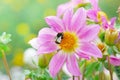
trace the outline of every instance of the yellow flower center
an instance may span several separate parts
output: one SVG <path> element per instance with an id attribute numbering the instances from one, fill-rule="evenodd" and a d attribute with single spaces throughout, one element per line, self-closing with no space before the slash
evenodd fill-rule
<path id="1" fill-rule="evenodd" d="M 63 33 L 63 39 L 62 39 L 60 44 L 59 45 L 62 50 L 68 53 L 70 53 L 74 51 L 78 46 L 78 38 L 75 33 L 71 32 L 67 32 Z"/>

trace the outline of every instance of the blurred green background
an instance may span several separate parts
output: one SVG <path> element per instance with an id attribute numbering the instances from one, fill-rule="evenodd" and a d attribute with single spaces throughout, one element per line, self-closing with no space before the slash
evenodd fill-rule
<path id="1" fill-rule="evenodd" d="M 56 15 L 56 11 L 57 7 L 59 4 L 67 2 L 69 0 L 0 0 L 0 34 L 2 34 L 2 32 L 6 32 L 12 34 L 12 40 L 9 45 L 10 46 L 10 50 L 11 51 L 7 52 L 7 59 L 10 67 L 17 66 L 24 66 L 23 59 L 23 54 L 25 50 L 26 49 L 30 47 L 31 47 L 28 43 L 29 40 L 37 36 L 39 30 L 43 27 L 47 27 L 47 25 L 44 20 L 44 17 L 51 15 Z M 118 7 L 120 4 L 120 0 L 100 0 L 100 2 L 99 4 L 103 11 L 104 11 L 108 14 L 109 18 L 114 17 L 112 16 L 117 16 L 116 10 L 117 12 Z M 0 70 L 4 70 L 4 67 L 2 62 L 0 58 Z"/>

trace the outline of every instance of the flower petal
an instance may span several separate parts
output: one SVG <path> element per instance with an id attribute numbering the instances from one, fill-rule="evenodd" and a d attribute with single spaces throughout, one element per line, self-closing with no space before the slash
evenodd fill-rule
<path id="1" fill-rule="evenodd" d="M 118 58 L 112 55 L 111 57 L 110 55 L 110 63 L 115 66 L 120 66 L 120 58 Z"/>
<path id="2" fill-rule="evenodd" d="M 34 38 L 28 42 L 33 48 L 38 49 L 39 47 L 38 38 Z"/>
<path id="3" fill-rule="evenodd" d="M 83 2 L 83 0 L 71 0 L 73 4 L 74 3 L 76 5 L 77 5 Z"/>
<path id="4" fill-rule="evenodd" d="M 72 3 L 71 2 L 67 2 L 67 3 L 59 5 L 57 9 L 57 16 L 60 17 L 64 14 L 65 11 L 71 7 Z"/>
<path id="5" fill-rule="evenodd" d="M 50 17 L 46 17 L 45 19 L 47 23 L 51 28 L 57 32 L 63 32 L 64 27 L 63 23 L 61 19 L 55 16 L 48 16 Z"/>
<path id="6" fill-rule="evenodd" d="M 96 22 L 98 21 L 97 18 L 97 12 L 99 11 L 91 9 L 87 11 L 87 15 L 88 17 Z"/>
<path id="7" fill-rule="evenodd" d="M 110 26 L 109 25 L 106 18 L 103 16 L 102 17 L 102 25 L 104 29 L 106 29 Z"/>
<path id="8" fill-rule="evenodd" d="M 39 31 L 38 40 L 39 45 L 40 45 L 46 42 L 50 41 L 54 42 L 56 40 L 54 40 L 57 34 L 55 31 L 49 28 L 44 28 Z"/>
<path id="9" fill-rule="evenodd" d="M 98 4 L 98 0 L 90 0 L 90 4 L 91 3 L 94 10 L 99 10 Z"/>
<path id="10" fill-rule="evenodd" d="M 111 21 L 110 28 L 114 29 L 114 25 L 116 21 L 116 17 L 113 17 L 110 21 L 110 23 Z"/>
<path id="11" fill-rule="evenodd" d="M 40 36 L 39 34 L 38 41 L 40 45 L 44 43 L 45 42 L 50 41 L 55 42 L 55 36 L 53 36 L 49 34 L 41 34 Z"/>
<path id="12" fill-rule="evenodd" d="M 39 36 L 43 34 L 47 34 L 51 35 L 56 36 L 57 34 L 55 31 L 50 28 L 44 28 L 39 31 L 39 35 L 37 36 Z"/>
<path id="13" fill-rule="evenodd" d="M 86 27 L 83 28 L 85 29 L 80 30 L 78 33 L 79 37 L 81 41 L 88 42 L 96 38 L 98 34 L 100 27 L 101 26 L 95 25 L 90 25 Z"/>
<path id="14" fill-rule="evenodd" d="M 86 12 L 84 8 L 79 8 L 73 16 L 71 24 L 72 30 L 77 31 L 75 30 L 79 30 L 82 26 L 83 27 L 84 24 L 85 26 L 86 18 Z"/>
<path id="15" fill-rule="evenodd" d="M 85 54 L 86 54 L 86 55 L 95 57 L 102 58 L 102 53 L 99 49 L 98 47 L 93 44 L 89 43 L 81 43 L 80 49 L 77 51 Z"/>
<path id="16" fill-rule="evenodd" d="M 77 52 L 77 55 L 81 58 L 86 58 L 84 59 L 89 60 L 91 57 L 90 56 L 80 52 Z"/>
<path id="17" fill-rule="evenodd" d="M 63 21 L 65 26 L 65 28 L 67 31 L 69 27 L 70 29 L 70 25 L 73 14 L 73 10 L 71 9 L 70 9 L 66 11 L 63 17 Z"/>
<path id="18" fill-rule="evenodd" d="M 58 53 L 54 56 L 53 57 L 50 62 L 49 65 L 49 71 L 52 77 L 55 77 L 56 75 L 59 71 L 63 65 L 66 59 L 66 56 L 60 52 Z"/>
<path id="19" fill-rule="evenodd" d="M 46 42 L 45 42 L 39 46 L 37 53 L 40 54 L 50 53 L 56 51 L 58 49 L 56 44 L 54 43 L 56 42 L 48 41 Z"/>
<path id="20" fill-rule="evenodd" d="M 67 66 L 68 71 L 73 75 L 76 76 L 80 76 L 81 75 L 78 64 L 77 65 L 77 61 L 75 55 L 71 55 L 69 56 L 68 56 L 66 64 Z"/>

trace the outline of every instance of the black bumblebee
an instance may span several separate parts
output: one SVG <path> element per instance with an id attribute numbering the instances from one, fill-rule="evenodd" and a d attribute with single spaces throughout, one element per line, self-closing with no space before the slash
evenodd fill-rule
<path id="1" fill-rule="evenodd" d="M 55 42 L 56 44 L 60 44 L 63 38 L 63 33 L 58 33 L 56 37 Z"/>

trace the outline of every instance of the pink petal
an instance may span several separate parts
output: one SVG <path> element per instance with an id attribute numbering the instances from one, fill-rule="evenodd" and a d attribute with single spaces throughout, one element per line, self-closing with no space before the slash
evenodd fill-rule
<path id="1" fill-rule="evenodd" d="M 80 4 L 80 2 L 81 4 L 83 0 L 72 0 L 72 4 L 73 3 L 76 5 Z"/>
<path id="2" fill-rule="evenodd" d="M 116 17 L 113 17 L 110 21 L 110 23 L 111 21 L 110 28 L 114 29 L 114 25 L 116 21 Z"/>
<path id="3" fill-rule="evenodd" d="M 86 27 L 83 28 L 85 29 L 80 30 L 78 33 L 80 40 L 84 42 L 88 42 L 96 38 L 100 29 L 100 26 L 96 25 L 90 25 Z"/>
<path id="4" fill-rule="evenodd" d="M 39 45 L 38 40 L 38 38 L 33 38 L 33 39 L 29 41 L 29 43 L 33 48 L 38 49 Z"/>
<path id="5" fill-rule="evenodd" d="M 110 63 L 115 66 L 120 66 L 120 58 L 118 58 L 112 55 L 111 57 L 110 55 Z"/>
<path id="6" fill-rule="evenodd" d="M 63 20 L 65 27 L 65 28 L 67 31 L 69 27 L 70 29 L 70 25 L 73 14 L 73 10 L 71 9 L 68 10 L 64 13 Z"/>
<path id="7" fill-rule="evenodd" d="M 57 32 L 63 32 L 64 28 L 63 23 L 61 19 L 55 16 L 48 16 L 50 17 L 46 17 L 45 19 L 47 23 L 51 28 Z"/>
<path id="8" fill-rule="evenodd" d="M 39 46 L 37 53 L 40 54 L 50 53 L 56 51 L 58 49 L 56 44 L 54 43 L 56 42 L 48 41 L 46 42 L 45 42 Z"/>
<path id="9" fill-rule="evenodd" d="M 98 4 L 98 0 L 90 0 L 91 3 L 94 10 L 99 10 Z"/>
<path id="10" fill-rule="evenodd" d="M 110 26 L 109 25 L 106 18 L 103 16 L 102 17 L 102 25 L 104 29 L 106 29 Z"/>
<path id="11" fill-rule="evenodd" d="M 58 6 L 57 11 L 57 16 L 60 17 L 62 16 L 67 9 L 71 8 L 72 4 L 71 2 L 67 2 L 69 3 L 62 4 Z"/>
<path id="12" fill-rule="evenodd" d="M 81 75 L 78 64 L 77 65 L 77 61 L 75 55 L 71 55 L 69 56 L 68 56 L 66 64 L 67 66 L 68 71 L 73 75 L 76 76 L 80 76 Z"/>
<path id="13" fill-rule="evenodd" d="M 56 36 L 57 34 L 55 31 L 50 28 L 43 28 L 39 31 L 39 35 L 38 36 L 42 35 L 43 34 L 47 34 L 51 35 Z"/>
<path id="14" fill-rule="evenodd" d="M 55 42 L 55 36 L 48 34 L 41 34 L 40 36 L 39 34 L 38 40 L 39 44 L 41 44 L 45 42 L 50 41 Z"/>
<path id="15" fill-rule="evenodd" d="M 99 11 L 92 9 L 91 9 L 87 11 L 87 15 L 88 17 L 96 22 L 98 21 L 97 18 L 97 12 Z"/>
<path id="16" fill-rule="evenodd" d="M 76 52 L 78 52 L 83 53 L 89 56 L 92 56 L 96 58 L 96 57 L 101 58 L 102 58 L 102 53 L 99 49 L 98 47 L 93 44 L 89 43 L 81 43 L 80 49 Z"/>
<path id="17" fill-rule="evenodd" d="M 86 58 L 84 59 L 89 60 L 91 57 L 90 56 L 80 52 L 77 52 L 77 55 L 81 58 Z"/>
<path id="18" fill-rule="evenodd" d="M 50 41 L 54 41 L 55 38 L 57 34 L 55 31 L 50 28 L 44 28 L 39 31 L 38 40 L 39 45 L 40 45 L 46 42 Z"/>
<path id="19" fill-rule="evenodd" d="M 56 75 L 59 71 L 63 65 L 66 59 L 66 56 L 60 52 L 58 53 L 54 56 L 53 57 L 50 62 L 49 65 L 49 71 L 52 77 L 55 77 Z"/>
<path id="20" fill-rule="evenodd" d="M 78 30 L 85 25 L 86 21 L 86 12 L 84 8 L 79 8 L 73 16 L 71 24 L 72 30 L 77 31 Z"/>

